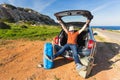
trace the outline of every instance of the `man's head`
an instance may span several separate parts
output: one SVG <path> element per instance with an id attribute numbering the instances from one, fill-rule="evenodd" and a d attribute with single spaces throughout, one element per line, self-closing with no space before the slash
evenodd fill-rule
<path id="1" fill-rule="evenodd" d="M 69 29 L 69 31 L 74 31 L 74 29 L 75 31 L 74 26 L 70 26 Z"/>

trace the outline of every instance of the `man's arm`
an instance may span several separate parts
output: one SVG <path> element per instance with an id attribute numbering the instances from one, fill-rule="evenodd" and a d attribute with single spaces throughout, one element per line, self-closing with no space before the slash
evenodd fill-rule
<path id="1" fill-rule="evenodd" d="M 83 27 L 78 31 L 79 33 L 80 34 L 89 24 L 91 20 L 87 20 Z"/>
<path id="2" fill-rule="evenodd" d="M 66 33 L 68 33 L 68 31 L 64 24 L 63 25 L 62 21 L 58 21 L 58 22 Z"/>

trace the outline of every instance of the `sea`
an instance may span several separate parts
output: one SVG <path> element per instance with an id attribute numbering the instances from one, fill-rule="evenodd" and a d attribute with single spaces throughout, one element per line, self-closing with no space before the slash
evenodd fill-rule
<path id="1" fill-rule="evenodd" d="M 104 29 L 109 30 L 120 30 L 120 26 L 89 26 L 93 28 L 98 28 L 103 29 L 106 30 Z"/>

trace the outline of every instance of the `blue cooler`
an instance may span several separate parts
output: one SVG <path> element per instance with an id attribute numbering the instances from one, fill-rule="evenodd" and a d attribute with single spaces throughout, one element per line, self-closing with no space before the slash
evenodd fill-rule
<path id="1" fill-rule="evenodd" d="M 52 63 L 54 62 L 47 57 L 52 57 L 53 55 L 53 48 L 51 43 L 45 43 L 44 48 L 43 63 L 43 67 L 46 69 L 50 69 L 53 68 L 54 63 Z"/>

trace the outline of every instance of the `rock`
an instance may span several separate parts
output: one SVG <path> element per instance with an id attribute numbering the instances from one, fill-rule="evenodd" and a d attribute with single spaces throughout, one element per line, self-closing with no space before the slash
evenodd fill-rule
<path id="1" fill-rule="evenodd" d="M 38 12 L 28 8 L 15 7 L 15 6 L 8 4 L 0 4 L 0 20 L 11 22 L 15 22 L 24 21 L 24 22 L 28 21 L 39 24 L 40 24 L 55 25 L 56 23 L 54 20 L 49 17 L 49 16 L 38 13 Z"/>

